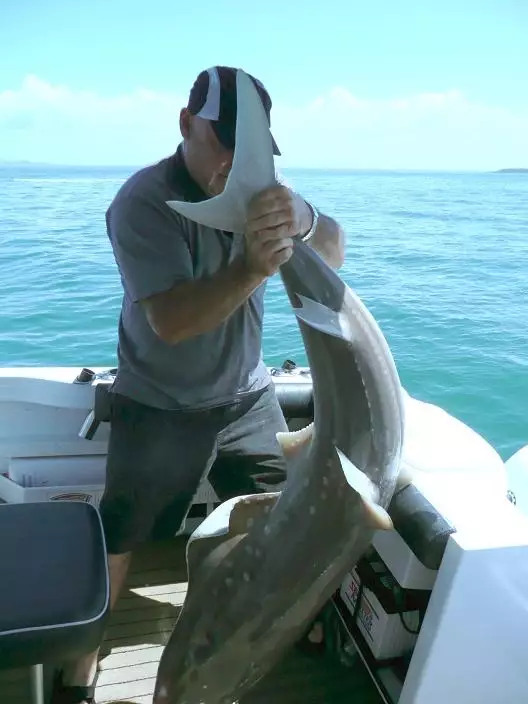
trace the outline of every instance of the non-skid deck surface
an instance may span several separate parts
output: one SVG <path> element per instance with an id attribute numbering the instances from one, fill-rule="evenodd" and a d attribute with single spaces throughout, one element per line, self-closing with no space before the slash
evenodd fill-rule
<path id="1" fill-rule="evenodd" d="M 96 695 L 97 704 L 151 704 L 159 658 L 173 627 L 186 592 L 186 574 L 183 538 L 150 544 L 134 558 L 128 584 L 112 615 L 101 652 L 100 671 Z M 381 701 L 367 674 L 359 663 L 355 669 L 345 668 L 331 660 L 309 658 L 294 650 L 291 655 L 253 689 L 239 704 L 375 704 Z M 27 670 L 0 671 L 0 704 L 30 704 L 30 684 Z"/>

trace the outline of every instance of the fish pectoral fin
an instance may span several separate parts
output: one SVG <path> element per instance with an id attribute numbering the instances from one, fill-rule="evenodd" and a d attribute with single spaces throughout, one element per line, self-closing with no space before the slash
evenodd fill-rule
<path id="1" fill-rule="evenodd" d="M 314 428 L 314 424 L 312 421 L 310 424 L 296 431 L 287 431 L 275 433 L 278 441 L 285 458 L 289 458 L 296 455 L 299 452 L 312 440 Z"/>
<path id="2" fill-rule="evenodd" d="M 413 483 L 413 473 L 410 467 L 402 462 L 400 468 L 398 476 L 394 493 L 398 493 L 404 489 L 409 485 Z"/>
<path id="3" fill-rule="evenodd" d="M 207 592 L 207 598 L 211 598 L 208 589 L 209 580 L 215 571 L 240 543 L 247 539 L 247 535 L 256 520 L 270 512 L 280 495 L 280 491 L 239 496 L 222 503 L 201 523 L 191 536 L 187 544 L 186 556 L 188 575 L 188 587 L 183 609 L 187 609 L 187 605 L 201 601 Z"/>
<path id="4" fill-rule="evenodd" d="M 237 516 L 237 506 L 240 502 L 249 497 L 249 495 L 232 498 L 223 502 L 208 515 L 190 535 L 186 548 L 186 558 L 189 575 L 189 582 L 195 582 L 195 577 L 197 572 L 204 569 L 207 563 L 210 567 L 221 559 L 225 559 L 227 553 L 231 551 L 238 541 L 232 538 L 243 536 L 244 531 L 233 532 L 232 519 L 233 513 Z"/>
<path id="5" fill-rule="evenodd" d="M 233 535 L 246 534 L 251 528 L 256 520 L 269 513 L 275 505 L 280 495 L 280 492 L 265 492 L 267 493 L 254 494 L 241 497 L 231 511 L 229 521 L 229 535 Z"/>
<path id="6" fill-rule="evenodd" d="M 376 487 L 370 480 L 365 473 L 358 469 L 348 458 L 345 454 L 336 447 L 336 451 L 340 461 L 342 469 L 348 484 L 361 499 L 365 510 L 365 521 L 367 525 L 377 530 L 389 530 L 393 529 L 393 523 L 387 511 L 376 502 L 378 492 Z"/>
<path id="7" fill-rule="evenodd" d="M 169 207 L 185 217 L 206 226 L 240 234 L 244 232 L 246 223 L 245 205 L 239 201 L 236 190 L 230 189 L 208 200 L 197 202 L 170 200 L 165 202 Z"/>
<path id="8" fill-rule="evenodd" d="M 293 308 L 296 317 L 307 325 L 323 333 L 345 340 L 350 341 L 353 337 L 349 322 L 343 315 L 318 302 L 304 296 L 296 293 L 296 297 L 300 302 L 302 306 Z"/>

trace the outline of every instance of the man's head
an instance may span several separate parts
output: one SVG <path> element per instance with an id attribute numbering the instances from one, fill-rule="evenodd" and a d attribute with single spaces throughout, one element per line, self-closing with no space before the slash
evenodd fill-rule
<path id="1" fill-rule="evenodd" d="M 207 194 L 211 196 L 219 194 L 224 188 L 232 163 L 235 141 L 237 107 L 236 86 L 236 68 L 221 66 L 216 66 L 200 72 L 190 92 L 187 108 L 182 109 L 180 117 L 180 127 L 184 142 L 184 153 L 187 166 L 193 177 Z M 269 95 L 260 81 L 251 76 L 260 97 L 269 121 L 272 103 Z M 274 154 L 281 155 L 274 140 L 273 139 Z"/>

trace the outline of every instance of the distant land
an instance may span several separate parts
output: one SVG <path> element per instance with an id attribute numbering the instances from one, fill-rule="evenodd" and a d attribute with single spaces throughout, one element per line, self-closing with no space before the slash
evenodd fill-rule
<path id="1" fill-rule="evenodd" d="M 49 164 L 42 162 L 34 162 L 27 160 L 16 161 L 2 160 L 0 158 L 0 166 L 18 167 L 31 166 L 49 166 Z"/>
<path id="2" fill-rule="evenodd" d="M 113 165 L 107 164 L 100 165 L 94 164 L 75 164 L 52 162 L 43 162 L 27 160 L 5 160 L 0 157 L 0 169 L 41 169 L 58 170 L 65 169 L 81 171 L 85 171 L 95 169 L 112 172 L 118 170 L 126 170 L 130 171 L 141 168 L 144 165 L 121 165 L 117 164 Z M 353 167 L 332 169 L 333 168 L 318 167 L 314 169 L 305 168 L 299 169 L 305 171 L 349 171 L 357 173 L 363 172 L 368 173 L 398 172 L 411 173 L 467 173 L 480 174 L 478 173 L 528 174 L 528 168 L 509 167 L 490 171 L 472 170 L 455 170 L 437 169 L 429 170 L 425 169 L 369 168 L 357 168 Z M 295 171 L 299 170 L 298 168 L 291 166 L 282 168 L 289 171 Z"/>
<path id="3" fill-rule="evenodd" d="M 27 160 L 13 161 L 0 159 L 0 167 L 5 168 L 43 168 L 58 169 L 71 168 L 75 169 L 104 168 L 122 168 L 118 165 L 114 166 L 100 166 L 76 164 L 42 162 Z"/>
<path id="4" fill-rule="evenodd" d="M 89 171 L 94 169 L 111 172 L 126 170 L 132 170 L 141 168 L 141 165 L 134 166 L 128 165 L 104 165 L 56 163 L 31 161 L 29 160 L 16 161 L 0 160 L 0 169 L 4 170 L 15 169 L 22 170 L 43 169 L 51 171 L 71 170 L 81 172 Z"/>

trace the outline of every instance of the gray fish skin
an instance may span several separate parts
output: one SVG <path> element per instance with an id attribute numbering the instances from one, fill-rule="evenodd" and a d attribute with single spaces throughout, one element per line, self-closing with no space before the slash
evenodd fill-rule
<path id="1" fill-rule="evenodd" d="M 386 510 L 397 484 L 403 440 L 404 410 L 401 387 L 394 361 L 383 334 L 363 303 L 311 247 L 297 242 L 291 259 L 281 269 L 281 276 L 298 321 L 312 374 L 315 418 L 312 427 L 279 437 L 288 466 L 288 478 L 281 492 L 235 498 L 222 504 L 196 529 L 187 546 L 189 586 L 184 606 L 160 661 L 153 704 L 232 704 L 245 694 L 276 665 L 339 586 L 346 572 L 355 565 L 370 545 L 375 530 L 393 528 Z"/>

